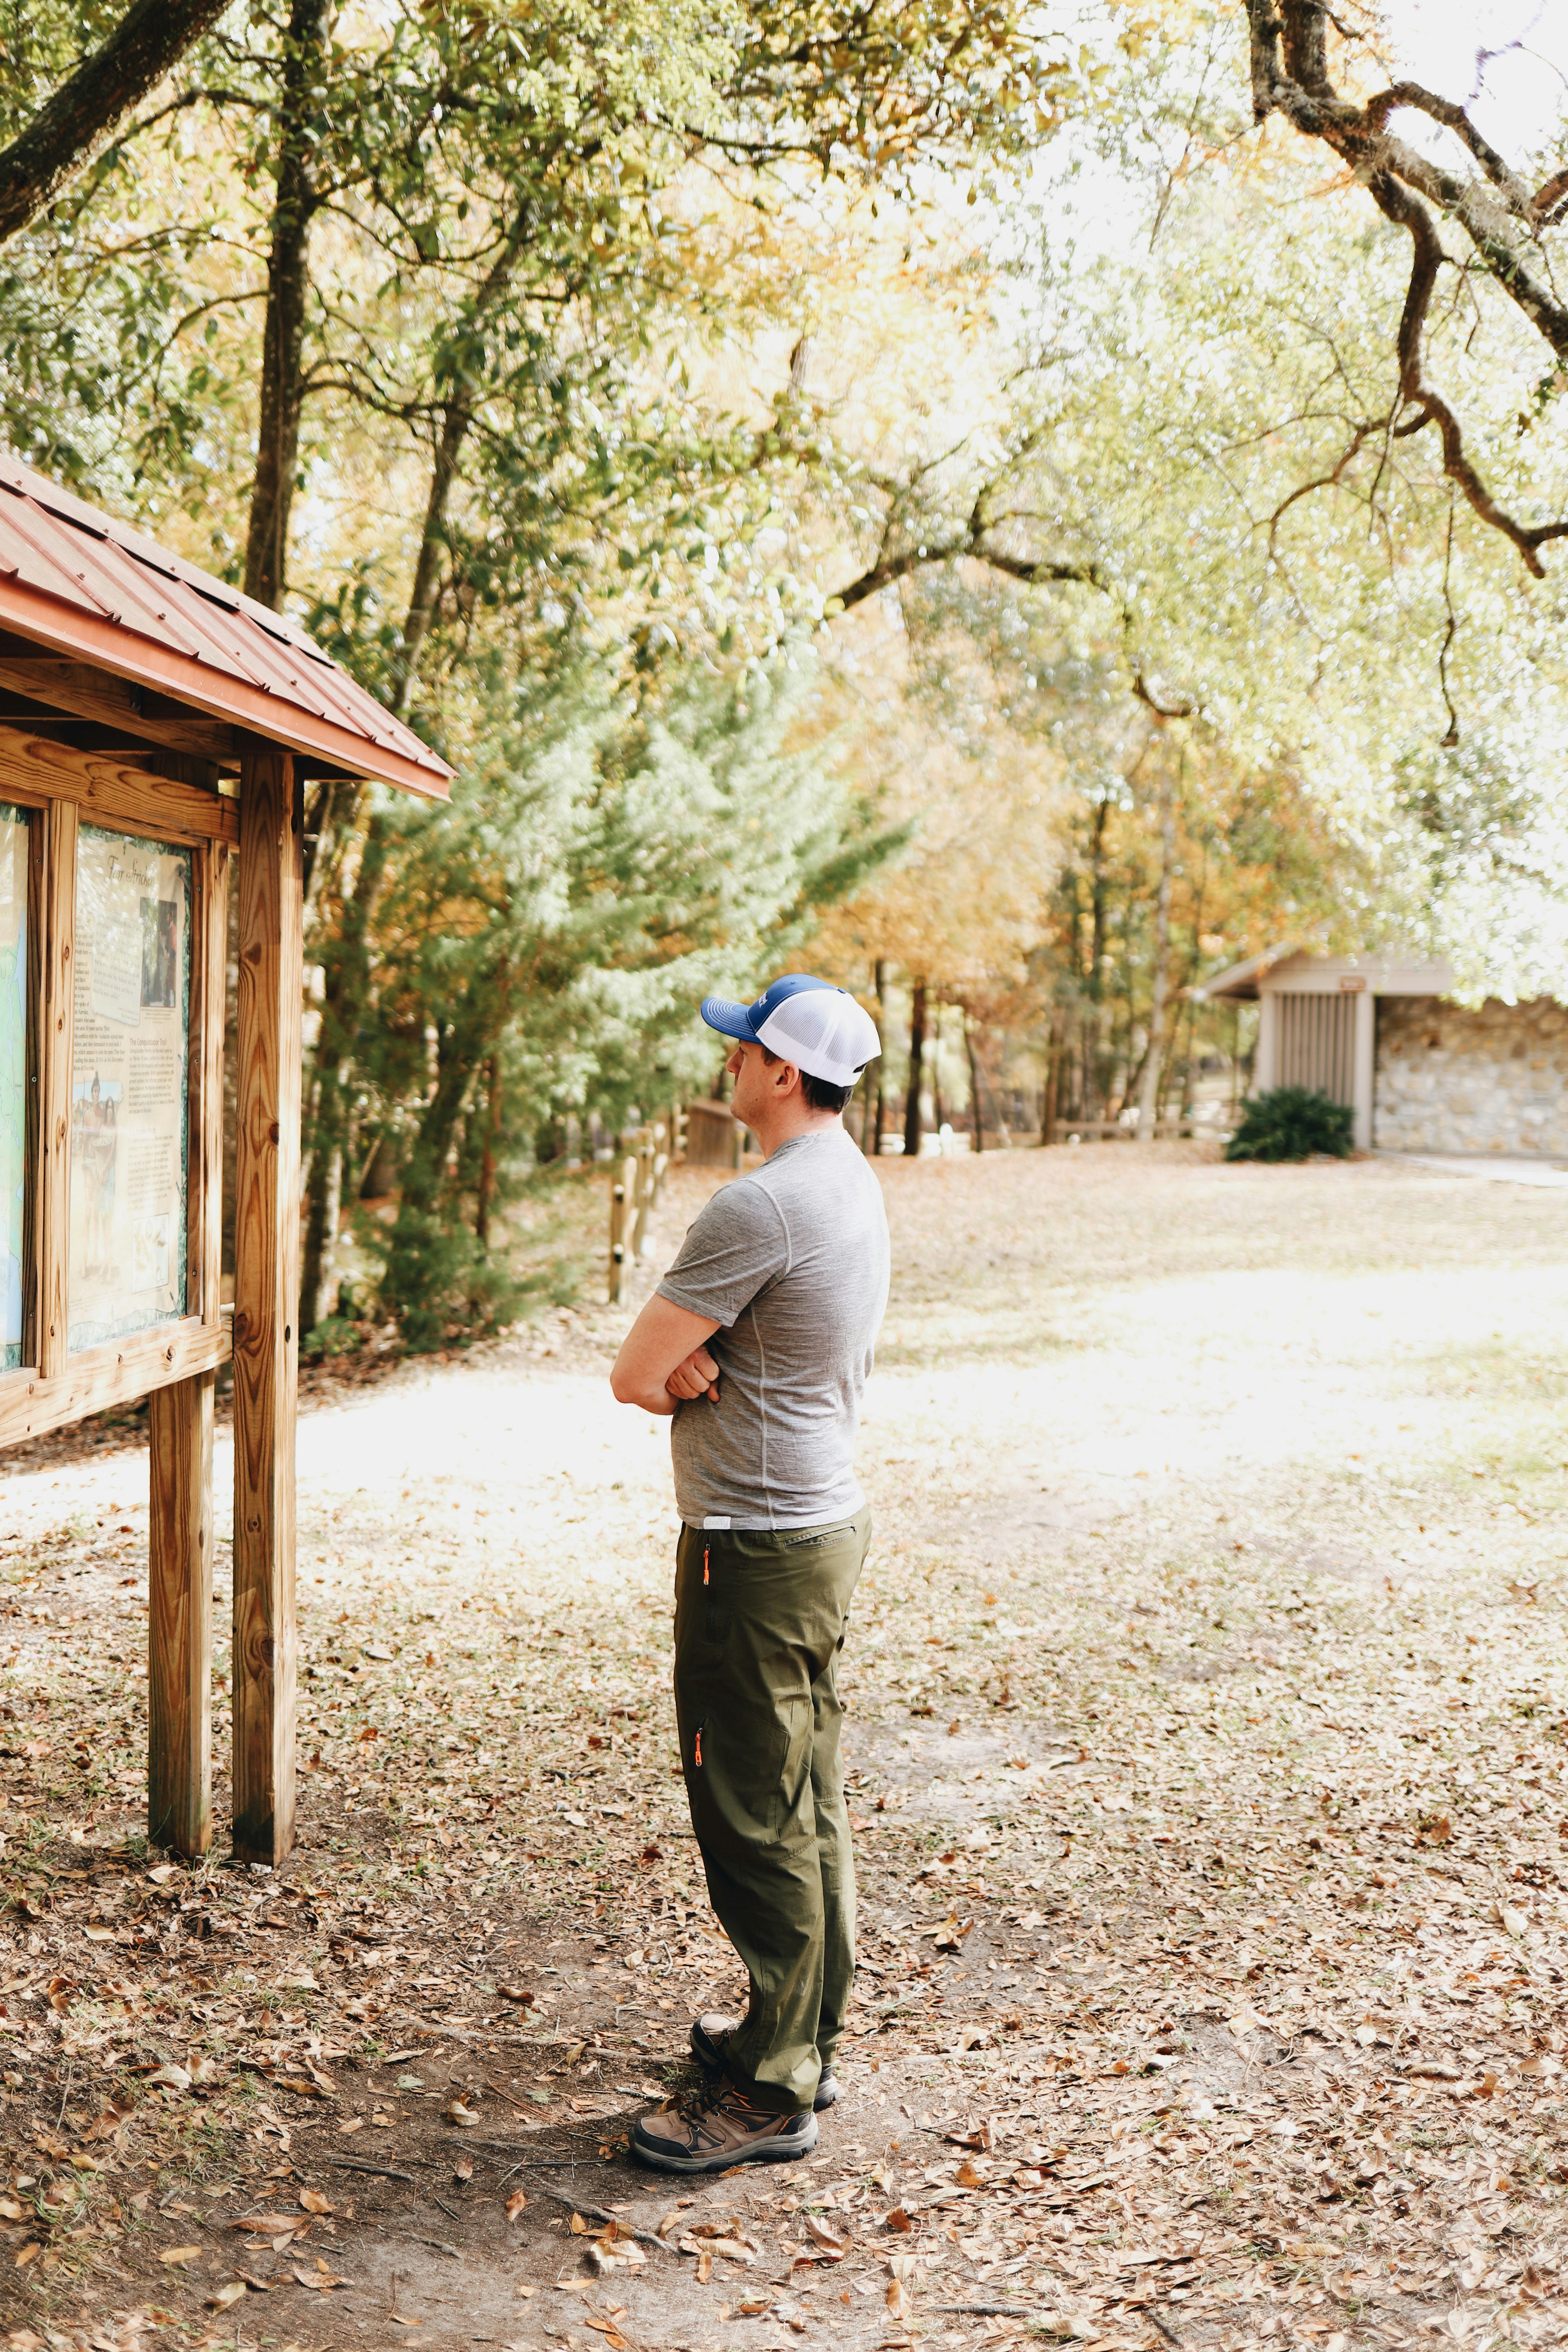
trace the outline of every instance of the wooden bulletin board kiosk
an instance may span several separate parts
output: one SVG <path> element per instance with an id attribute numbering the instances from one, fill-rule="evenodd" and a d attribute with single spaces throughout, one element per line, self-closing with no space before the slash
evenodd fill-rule
<path id="1" fill-rule="evenodd" d="M 11 1444 L 113 1405 L 150 1398 L 149 1834 L 192 1855 L 211 1844 L 212 1460 L 215 1373 L 231 1354 L 234 1367 L 233 1833 L 237 1853 L 275 1864 L 292 1844 L 295 1695 L 294 1427 L 297 1389 L 302 985 L 302 832 L 306 782 L 363 778 L 442 799 L 451 780 L 447 766 L 289 623 L 9 460 L 0 457 L 0 1445 Z M 237 1152 L 233 1316 L 220 1304 L 223 1071 L 230 877 L 237 857 Z"/>

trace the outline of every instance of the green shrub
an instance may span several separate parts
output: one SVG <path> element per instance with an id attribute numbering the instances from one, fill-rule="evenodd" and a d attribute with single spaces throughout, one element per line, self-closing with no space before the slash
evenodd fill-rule
<path id="1" fill-rule="evenodd" d="M 363 1344 L 363 1332 L 353 1319 L 339 1314 L 322 1319 L 300 1338 L 300 1352 L 302 1360 L 314 1362 L 329 1356 L 342 1356 L 357 1351 Z"/>
<path id="2" fill-rule="evenodd" d="M 1226 1147 L 1226 1160 L 1300 1161 L 1317 1152 L 1342 1158 L 1352 1150 L 1352 1114 L 1350 1107 L 1336 1103 L 1321 1092 L 1300 1087 L 1283 1087 L 1263 1093 L 1247 1103 L 1240 1125 Z"/>

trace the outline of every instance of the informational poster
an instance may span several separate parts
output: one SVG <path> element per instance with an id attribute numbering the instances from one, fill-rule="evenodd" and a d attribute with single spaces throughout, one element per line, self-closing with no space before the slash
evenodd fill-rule
<path id="1" fill-rule="evenodd" d="M 23 811 L 0 802 L 0 1371 L 19 1368 L 22 1360 L 23 1250 L 26 1171 L 25 1137 L 26 1098 L 26 944 L 27 818 Z"/>
<path id="2" fill-rule="evenodd" d="M 76 911 L 68 1345 L 76 1351 L 185 1314 L 192 855 L 186 851 L 83 824 L 79 830 Z"/>

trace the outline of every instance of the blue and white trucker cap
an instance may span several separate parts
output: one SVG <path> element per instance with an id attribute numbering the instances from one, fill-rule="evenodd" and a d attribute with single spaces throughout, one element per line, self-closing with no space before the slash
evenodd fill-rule
<path id="1" fill-rule="evenodd" d="M 751 1006 L 716 997 L 707 998 L 700 1007 L 704 1023 L 722 1034 L 763 1045 L 773 1054 L 829 1085 L 852 1087 L 868 1062 L 880 1054 L 880 1041 L 874 1023 L 851 994 L 808 974 L 792 973 L 779 978 Z"/>

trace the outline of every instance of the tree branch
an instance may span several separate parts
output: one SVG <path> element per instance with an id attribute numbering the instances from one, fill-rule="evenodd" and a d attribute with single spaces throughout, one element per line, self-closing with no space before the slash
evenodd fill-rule
<path id="1" fill-rule="evenodd" d="M 1559 173 L 1533 196 L 1470 120 L 1466 109 L 1408 79 L 1393 83 L 1359 108 L 1336 92 L 1328 72 L 1326 12 L 1321 0 L 1247 0 L 1255 120 L 1279 111 L 1302 134 L 1323 142 L 1356 173 L 1387 220 L 1408 231 L 1414 261 L 1397 341 L 1401 404 L 1416 412 L 1394 429 L 1401 438 L 1436 423 L 1443 444 L 1444 469 L 1481 520 L 1513 542 L 1532 575 L 1542 576 L 1538 549 L 1549 540 L 1568 536 L 1568 523 L 1526 527 L 1496 504 L 1465 448 L 1462 428 L 1451 406 L 1423 377 L 1422 342 L 1427 311 L 1445 252 L 1434 211 L 1458 221 L 1487 272 L 1524 314 L 1563 365 L 1568 365 L 1568 310 L 1510 238 L 1537 235 L 1568 196 L 1568 173 Z M 1388 118 L 1404 107 L 1417 109 L 1460 140 L 1485 176 L 1479 181 L 1442 168 L 1387 131 Z"/>
<path id="2" fill-rule="evenodd" d="M 229 0 L 136 0 L 105 43 L 74 71 L 0 156 L 0 244 L 16 235 L 43 212 L 121 121 L 164 78 L 182 56 L 221 16 Z"/>
<path id="3" fill-rule="evenodd" d="M 1545 571 L 1537 551 L 1548 541 L 1568 537 L 1568 521 L 1531 527 L 1521 523 L 1493 499 L 1465 448 L 1461 427 L 1450 405 L 1424 378 L 1422 338 L 1426 314 L 1444 253 L 1438 231 L 1425 205 L 1389 173 L 1379 173 L 1369 182 L 1369 191 L 1386 218 L 1407 230 L 1413 244 L 1412 272 L 1398 332 L 1399 387 L 1403 403 L 1419 412 L 1414 429 L 1429 421 L 1437 424 L 1447 477 L 1457 484 L 1479 518 L 1514 543 L 1532 576 L 1542 577 Z M 1406 434 L 1413 426 L 1403 424 L 1397 430 Z"/>

